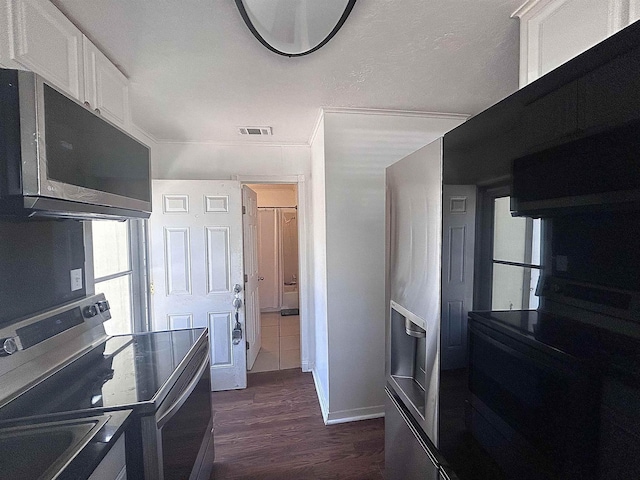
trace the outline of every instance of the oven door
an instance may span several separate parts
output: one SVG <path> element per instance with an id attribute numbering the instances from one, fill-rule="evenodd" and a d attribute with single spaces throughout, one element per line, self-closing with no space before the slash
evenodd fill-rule
<path id="1" fill-rule="evenodd" d="M 213 461 L 213 445 L 210 366 L 208 352 L 208 345 L 204 345 L 189 364 L 158 409 L 155 416 L 143 417 L 143 434 L 145 479 L 178 480 L 208 478 Z"/>
<path id="2" fill-rule="evenodd" d="M 571 359 L 561 360 L 469 319 L 469 370 L 470 410 L 468 419 L 472 434 L 505 470 L 509 478 L 541 478 L 586 479 L 593 478 L 597 436 L 596 425 L 596 391 L 584 366 Z"/>

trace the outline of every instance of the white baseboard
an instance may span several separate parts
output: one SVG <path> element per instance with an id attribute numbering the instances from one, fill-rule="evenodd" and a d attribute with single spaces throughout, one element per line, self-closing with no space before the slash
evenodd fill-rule
<path id="1" fill-rule="evenodd" d="M 328 412 L 325 422 L 326 425 L 330 425 L 350 422 L 384 417 L 384 405 L 376 406 L 334 412 Z"/>
<path id="2" fill-rule="evenodd" d="M 310 361 L 306 360 L 302 360 L 301 364 L 301 368 L 303 372 L 313 372 L 313 365 Z"/>
<path id="3" fill-rule="evenodd" d="M 317 394 L 322 414 L 325 425 L 327 424 L 327 400 L 326 396 L 316 375 L 317 375 L 315 370 L 313 368 L 312 373 Z"/>

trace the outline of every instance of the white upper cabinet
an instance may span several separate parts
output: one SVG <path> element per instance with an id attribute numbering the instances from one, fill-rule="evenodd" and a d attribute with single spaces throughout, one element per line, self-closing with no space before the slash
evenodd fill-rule
<path id="1" fill-rule="evenodd" d="M 84 95 L 82 41 L 82 32 L 70 21 L 49 1 L 37 0 L 6 0 L 7 15 L 8 49 L 9 60 L 14 61 L 32 71 L 39 73 L 61 89 L 78 99 L 82 99 Z"/>
<path id="2" fill-rule="evenodd" d="M 104 117 L 123 128 L 129 127 L 129 81 L 101 51 L 59 10 L 48 0 L 0 0 L 0 44 L 0 66 L 26 69 L 39 74 L 62 90 L 91 108 Z"/>
<path id="3" fill-rule="evenodd" d="M 129 117 L 129 103 L 128 80 L 88 38 L 84 36 L 84 70 L 85 92 L 85 103 L 101 115 L 123 128 L 128 125 Z"/>
<path id="4" fill-rule="evenodd" d="M 529 0 L 512 15 L 520 19 L 520 88 L 552 70 L 628 25 L 640 17 L 640 0 Z"/>

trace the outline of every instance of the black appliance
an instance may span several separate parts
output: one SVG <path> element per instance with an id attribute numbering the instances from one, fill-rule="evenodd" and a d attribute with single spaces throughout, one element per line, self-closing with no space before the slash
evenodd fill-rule
<path id="1" fill-rule="evenodd" d="M 149 148 L 78 101 L 61 92 L 42 77 L 30 72 L 0 69 L 0 188 L 0 213 L 14 215 L 86 218 L 110 218 L 149 217 L 151 210 L 151 185 Z"/>
<path id="2" fill-rule="evenodd" d="M 546 277 L 539 288 L 545 307 L 538 311 L 503 311 L 471 312 L 469 320 L 469 357 L 467 367 L 453 372 L 442 372 L 440 402 L 440 451 L 461 479 L 594 479 L 611 478 L 611 471 L 623 473 L 621 478 L 640 467 L 637 458 L 615 459 L 607 452 L 616 451 L 612 430 L 621 428 L 619 418 L 624 415 L 633 418 L 632 407 L 620 408 L 621 395 L 606 392 L 608 385 L 623 381 L 628 395 L 640 395 L 640 385 L 632 380 L 640 368 L 640 326 L 637 322 L 639 294 L 562 278 Z M 640 448 L 640 429 L 629 424 L 624 427 L 626 448 Z M 613 316 L 612 304 L 620 311 Z M 606 407 L 607 402 L 618 407 Z"/>
<path id="3" fill-rule="evenodd" d="M 129 478 L 161 479 L 208 478 L 213 460 L 213 444 L 208 330 L 204 329 L 189 329 L 107 337 L 102 322 L 110 317 L 108 303 L 101 294 L 59 307 L 7 327 L 0 331 L 6 349 L 4 357 L 0 357 L 0 378 L 5 386 L 0 399 L 0 424 L 28 418 L 38 423 L 62 415 L 93 416 L 120 410 L 133 410 L 132 426 L 126 432 L 127 456 L 127 474 Z"/>
<path id="4" fill-rule="evenodd" d="M 480 206 L 511 179 L 512 214 L 544 218 L 542 277 L 538 293 L 541 305 L 538 311 L 471 312 L 468 321 L 460 322 L 458 330 L 467 341 L 467 356 L 461 368 L 440 368 L 438 383 L 438 451 L 461 480 L 499 479 L 640 478 L 639 365 L 640 244 L 636 226 L 640 220 L 640 171 L 638 165 L 640 119 L 640 25 L 636 22 L 444 135 L 444 185 L 478 185 Z M 483 291 L 491 277 L 492 231 L 485 207 L 477 211 L 474 287 L 476 309 L 488 303 Z"/>

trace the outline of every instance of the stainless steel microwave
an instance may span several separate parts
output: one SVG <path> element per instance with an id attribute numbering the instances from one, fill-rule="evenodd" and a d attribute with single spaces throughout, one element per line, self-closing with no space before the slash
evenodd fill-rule
<path id="1" fill-rule="evenodd" d="M 18 70 L 0 69 L 0 213 L 5 215 L 86 218 L 110 218 L 149 217 L 151 210 L 151 184 L 149 148 L 78 101 L 66 95 L 37 74 Z"/>

